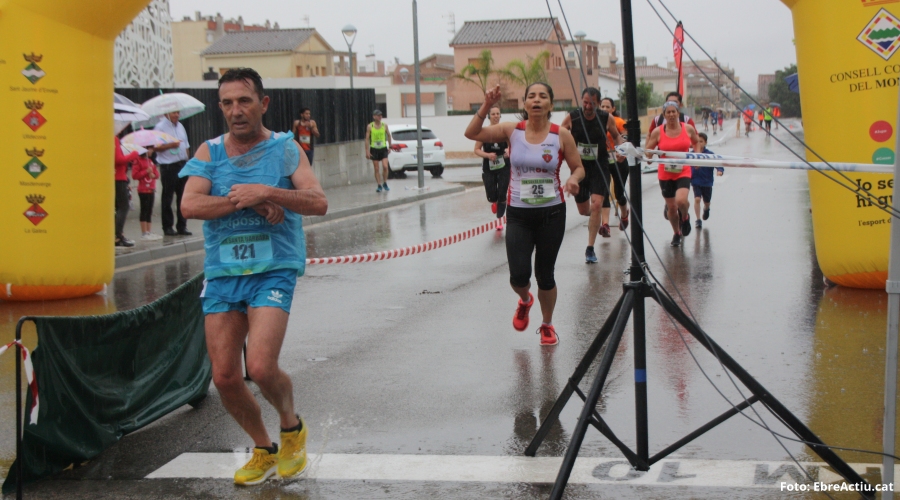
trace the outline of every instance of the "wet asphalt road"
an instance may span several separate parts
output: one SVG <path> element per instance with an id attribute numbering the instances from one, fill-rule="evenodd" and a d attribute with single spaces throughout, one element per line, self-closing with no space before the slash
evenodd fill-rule
<path id="1" fill-rule="evenodd" d="M 566 234 L 555 271 L 560 293 L 554 321 L 561 340 L 557 347 L 541 347 L 534 332 L 540 317 L 536 307 L 531 314 L 532 328 L 517 333 L 510 324 L 517 296 L 509 289 L 504 237 L 493 232 L 432 252 L 375 263 L 310 266 L 298 286 L 280 364 L 292 376 L 298 408 L 311 429 L 309 449 L 313 453 L 491 456 L 520 455 L 621 293 L 630 259 L 625 235 L 614 227 L 611 238 L 597 240 L 598 265 L 584 264 L 588 222 L 569 199 Z M 647 246 L 648 266 L 673 294 L 677 290 L 699 323 L 715 340 L 827 443 L 866 449 L 880 449 L 886 294 L 878 291 L 824 289 L 814 256 L 805 172 L 728 169 L 716 182 L 710 219 L 679 248 L 668 247 L 672 229 L 659 214 L 663 202 L 654 175 L 642 175 L 647 232 L 661 259 Z M 286 485 L 275 481 L 258 488 L 237 489 L 226 479 L 143 479 L 184 452 L 233 452 L 252 444 L 227 415 L 213 387 L 200 409 L 183 408 L 121 441 L 90 463 L 27 488 L 32 498 L 300 498 L 321 499 L 390 498 L 546 498 L 550 488 L 546 484 L 474 482 L 327 480 L 310 479 Z M 647 335 L 651 454 L 729 408 L 700 369 L 734 402 L 739 396 L 713 358 L 648 300 Z M 402 247 L 444 237 L 485 223 L 492 217 L 479 182 L 480 168 L 449 169 L 443 177 L 473 186 L 468 192 L 311 227 L 307 232 L 310 256 L 346 255 Z M 118 273 L 108 298 L 95 297 L 40 306 L 44 314 L 102 313 L 141 305 L 170 290 L 203 268 L 200 255 Z M 765 431 L 739 415 L 676 452 L 675 459 L 787 461 L 787 452 Z M 571 485 L 566 498 L 791 498 L 777 489 L 631 486 L 622 480 L 608 485 Z M 628 445 L 635 445 L 631 328 L 621 343 L 598 411 Z M 756 133 L 710 149 L 723 154 L 789 159 L 782 147 Z M 537 455 L 561 456 L 566 448 L 582 404 L 572 400 Z M 2 392 L 2 456 L 13 458 L 12 393 Z M 582 456 L 619 458 L 620 452 L 592 428 L 583 443 Z M 0 303 L 5 335 L 17 317 L 37 307 Z M 784 446 L 801 461 L 818 461 L 805 446 L 785 441 Z M 0 359 L 0 386 L 12 386 L 12 357 Z M 842 453 L 848 462 L 878 463 L 881 459 L 857 453 Z M 275 433 L 277 417 L 263 404 L 265 418 Z M 788 433 L 770 414 L 762 413 L 773 430 Z"/>

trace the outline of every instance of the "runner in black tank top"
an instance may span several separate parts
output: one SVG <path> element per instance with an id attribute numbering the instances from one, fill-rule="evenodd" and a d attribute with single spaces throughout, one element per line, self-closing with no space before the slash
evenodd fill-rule
<path id="1" fill-rule="evenodd" d="M 597 258 L 594 249 L 595 240 L 598 233 L 604 237 L 610 237 L 609 218 L 609 205 L 603 203 L 608 199 L 610 182 L 609 157 L 607 150 L 607 131 L 611 135 L 616 146 L 622 141 L 611 115 L 600 109 L 600 92 L 594 88 L 586 88 L 582 95 L 582 108 L 572 111 L 563 121 L 561 126 L 570 130 L 577 144 L 585 171 L 585 178 L 581 184 L 579 193 L 575 198 L 580 215 L 589 216 L 588 230 L 588 244 L 585 254 L 585 263 L 597 263 Z"/>
<path id="2" fill-rule="evenodd" d="M 503 217 L 506 211 L 506 202 L 510 176 L 510 162 L 507 142 L 486 142 L 476 141 L 475 148 L 475 154 L 483 159 L 483 169 L 482 178 L 484 183 L 487 200 L 492 203 L 491 207 L 498 219 Z M 495 106 L 490 109 L 489 118 L 491 126 L 499 123 L 501 114 L 499 107 Z M 496 228 L 500 232 L 504 227 L 501 221 Z"/>

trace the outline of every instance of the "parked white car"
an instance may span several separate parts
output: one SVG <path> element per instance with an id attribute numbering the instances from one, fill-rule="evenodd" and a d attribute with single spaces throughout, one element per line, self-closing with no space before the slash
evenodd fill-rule
<path id="1" fill-rule="evenodd" d="M 416 172 L 418 167 L 417 158 L 417 129 L 415 125 L 390 125 L 389 129 L 392 137 L 392 150 L 388 157 L 390 168 L 389 177 L 394 178 L 405 178 L 407 171 Z M 430 129 L 423 126 L 422 131 L 423 159 L 424 170 L 430 171 L 433 177 L 440 177 L 444 169 L 443 165 L 446 157 L 442 143 Z"/>

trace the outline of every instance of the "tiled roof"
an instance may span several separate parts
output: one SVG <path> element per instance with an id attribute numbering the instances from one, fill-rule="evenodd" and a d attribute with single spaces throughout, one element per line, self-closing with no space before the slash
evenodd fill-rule
<path id="1" fill-rule="evenodd" d="M 555 20 L 551 18 L 496 20 L 480 21 L 466 21 L 449 45 L 466 45 L 541 41 L 548 40 L 554 29 Z"/>
<path id="2" fill-rule="evenodd" d="M 293 29 L 258 31 L 230 32 L 226 34 L 203 51 L 201 55 L 233 54 L 238 53 L 267 52 L 278 52 L 291 51 L 304 42 L 316 31 L 311 28 L 304 29 Z"/>
<path id="3" fill-rule="evenodd" d="M 637 78 L 664 78 L 666 77 L 677 78 L 677 72 L 657 65 L 639 65 L 635 67 Z M 602 75 L 614 78 L 618 78 L 619 75 L 616 71 L 616 69 L 602 68 L 598 71 Z M 618 71 L 622 73 L 621 75 L 624 79 L 624 69 L 622 65 L 618 65 Z"/>

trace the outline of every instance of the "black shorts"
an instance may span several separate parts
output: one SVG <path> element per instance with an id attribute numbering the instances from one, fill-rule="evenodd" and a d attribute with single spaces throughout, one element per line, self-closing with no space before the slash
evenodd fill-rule
<path id="1" fill-rule="evenodd" d="M 590 199 L 590 195 L 594 194 L 609 198 L 610 171 L 606 162 L 599 166 L 596 161 L 584 161 L 583 166 L 585 170 L 585 178 L 579 184 L 579 192 L 575 197 L 576 203 L 582 203 L 586 202 Z"/>
<path id="2" fill-rule="evenodd" d="M 661 180 L 659 181 L 662 194 L 664 198 L 674 198 L 678 189 L 691 189 L 691 178 L 687 177 L 683 177 L 675 180 Z"/>
<path id="3" fill-rule="evenodd" d="M 388 157 L 388 148 L 370 148 L 370 156 L 372 161 L 380 161 Z"/>
<path id="4" fill-rule="evenodd" d="M 713 186 L 702 186 L 692 185 L 693 193 L 695 198 L 702 198 L 705 203 L 710 203 L 712 194 Z"/>
<path id="5" fill-rule="evenodd" d="M 507 217 L 506 246 L 511 285 L 519 288 L 528 286 L 532 275 L 532 256 L 534 256 L 534 274 L 539 290 L 551 290 L 556 287 L 555 276 L 555 265 L 565 233 L 566 209 L 564 202 L 553 206 L 531 208 L 509 207 Z"/>
<path id="6" fill-rule="evenodd" d="M 506 205 L 510 178 L 510 167 L 505 167 L 500 169 L 494 170 L 483 171 L 482 175 L 487 201 L 494 203 L 495 202 Z"/>

